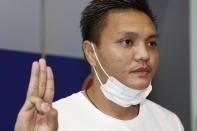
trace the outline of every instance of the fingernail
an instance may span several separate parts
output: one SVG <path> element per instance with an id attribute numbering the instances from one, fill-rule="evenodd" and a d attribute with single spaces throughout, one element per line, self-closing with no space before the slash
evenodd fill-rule
<path id="1" fill-rule="evenodd" d="M 41 106 L 41 107 L 44 112 L 48 112 L 50 109 L 50 105 L 47 103 L 43 103 Z"/>

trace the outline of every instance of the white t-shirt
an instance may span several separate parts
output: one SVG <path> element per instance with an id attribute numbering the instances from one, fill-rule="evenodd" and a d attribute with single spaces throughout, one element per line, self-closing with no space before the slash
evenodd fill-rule
<path id="1" fill-rule="evenodd" d="M 58 111 L 58 121 L 59 127 L 58 131 L 184 131 L 182 124 L 177 116 L 173 113 L 155 103 L 151 101 L 146 99 L 143 103 L 140 104 L 140 108 L 138 116 L 133 119 L 129 120 L 121 120 L 117 119 L 105 114 L 96 108 L 82 93 L 83 92 L 79 92 L 70 96 L 59 100 L 53 103 L 53 107 Z"/>

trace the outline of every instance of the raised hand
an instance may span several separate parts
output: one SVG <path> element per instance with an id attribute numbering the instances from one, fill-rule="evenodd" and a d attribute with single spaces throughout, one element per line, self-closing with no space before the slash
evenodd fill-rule
<path id="1" fill-rule="evenodd" d="M 40 58 L 39 62 L 35 62 L 32 64 L 32 68 L 30 81 L 26 98 L 25 102 L 18 115 L 17 120 L 15 126 L 15 131 L 57 131 L 58 127 L 57 116 L 57 112 L 52 106 L 52 102 L 54 95 L 54 79 L 53 74 L 51 68 L 47 66 L 45 60 Z"/>

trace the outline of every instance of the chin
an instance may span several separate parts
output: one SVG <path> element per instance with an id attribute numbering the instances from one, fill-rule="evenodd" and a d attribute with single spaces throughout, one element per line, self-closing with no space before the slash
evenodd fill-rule
<path id="1" fill-rule="evenodd" d="M 150 84 L 151 81 L 146 79 L 147 80 L 136 80 L 130 81 L 128 85 L 130 85 L 128 86 L 134 89 L 138 89 L 141 90 L 147 88 Z"/>

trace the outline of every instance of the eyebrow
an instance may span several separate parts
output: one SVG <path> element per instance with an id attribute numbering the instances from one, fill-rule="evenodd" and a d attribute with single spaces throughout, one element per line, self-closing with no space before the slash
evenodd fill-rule
<path id="1" fill-rule="evenodd" d="M 137 33 L 133 32 L 129 32 L 123 31 L 125 32 L 119 32 L 118 34 L 121 36 L 129 35 L 134 36 L 139 36 Z"/>
<path id="2" fill-rule="evenodd" d="M 154 35 L 150 35 L 147 39 L 157 38 L 158 40 L 159 36 L 158 34 L 152 34 Z"/>
<path id="3" fill-rule="evenodd" d="M 130 35 L 135 37 L 139 36 L 139 34 L 135 32 L 120 32 L 119 35 L 121 36 Z M 149 36 L 145 39 L 148 39 L 146 40 L 154 38 L 159 38 L 159 36 L 156 32 L 156 34 L 153 34 Z"/>

